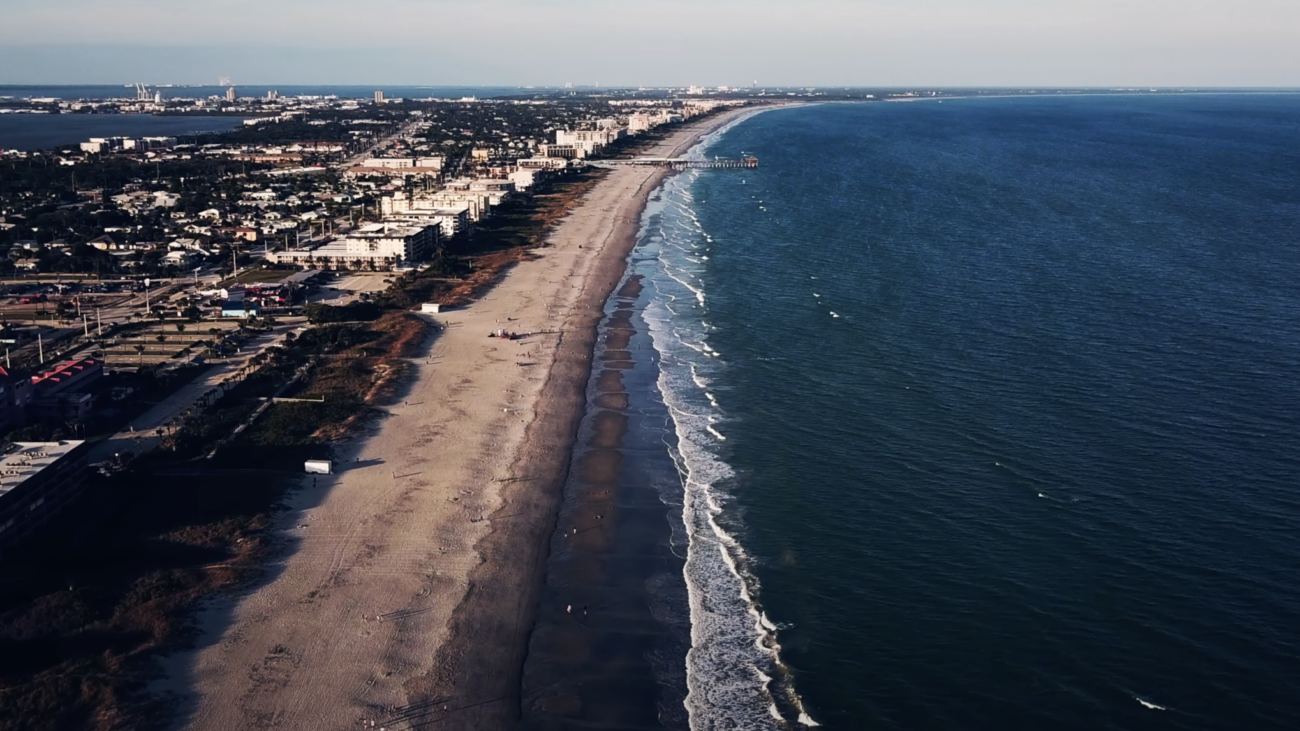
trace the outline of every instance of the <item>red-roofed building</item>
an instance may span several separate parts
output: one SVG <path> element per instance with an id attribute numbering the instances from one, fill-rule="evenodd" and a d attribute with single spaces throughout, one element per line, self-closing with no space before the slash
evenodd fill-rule
<path id="1" fill-rule="evenodd" d="M 60 363 L 52 370 L 31 377 L 32 384 L 37 390 L 37 395 L 42 396 L 73 391 L 82 391 L 103 377 L 103 362 L 92 358 Z"/>
<path id="2" fill-rule="evenodd" d="M 61 363 L 52 370 L 31 377 L 32 389 L 35 393 L 32 403 L 32 411 L 36 418 L 47 423 L 85 422 L 91 417 L 94 405 L 94 396 L 86 391 L 103 376 L 103 362 L 95 359 L 83 359 Z"/>

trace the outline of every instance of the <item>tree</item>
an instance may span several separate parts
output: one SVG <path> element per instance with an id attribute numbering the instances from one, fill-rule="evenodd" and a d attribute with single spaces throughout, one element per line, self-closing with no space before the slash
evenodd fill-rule
<path id="1" fill-rule="evenodd" d="M 175 323 L 175 327 L 178 333 L 183 333 L 187 326 L 183 323 L 177 322 L 179 323 Z"/>
<path id="2" fill-rule="evenodd" d="M 142 358 L 145 346 L 141 344 L 137 344 L 133 346 L 140 358 L 139 362 L 139 366 L 142 367 Z"/>

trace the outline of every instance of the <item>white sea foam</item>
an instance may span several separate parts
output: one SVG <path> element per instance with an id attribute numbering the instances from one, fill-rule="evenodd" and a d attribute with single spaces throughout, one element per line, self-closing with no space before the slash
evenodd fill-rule
<path id="1" fill-rule="evenodd" d="M 1167 708 L 1147 701 L 1138 697 L 1134 697 L 1140 704 L 1149 709 L 1162 711 L 1166 711 Z"/>
<path id="2" fill-rule="evenodd" d="M 674 457 L 683 478 L 682 516 L 688 539 L 684 575 L 687 583 L 691 622 L 691 648 L 687 654 L 687 707 L 692 731 L 765 731 L 794 725 L 815 726 L 791 685 L 789 670 L 781 663 L 776 624 L 765 615 L 756 600 L 757 581 L 747 567 L 752 563 L 739 540 L 726 528 L 737 520 L 726 487 L 736 474 L 714 451 L 726 437 L 713 425 L 723 419 L 718 401 L 710 386 L 715 373 L 726 367 L 720 353 L 705 341 L 713 327 L 707 324 L 706 271 L 686 253 L 698 250 L 701 241 L 712 242 L 684 193 L 699 176 L 698 170 L 670 178 L 661 192 L 664 202 L 657 272 L 647 277 L 651 294 L 644 316 L 660 359 L 659 388 L 672 419 L 678 442 Z M 696 157 L 721 134 L 714 134 L 689 154 Z M 673 306 L 674 302 L 696 301 L 695 307 Z"/>

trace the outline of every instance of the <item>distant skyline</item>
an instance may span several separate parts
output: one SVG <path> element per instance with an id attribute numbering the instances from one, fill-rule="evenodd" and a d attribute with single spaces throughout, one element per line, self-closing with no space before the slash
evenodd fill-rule
<path id="1" fill-rule="evenodd" d="M 72 84 L 83 83 L 214 84 L 221 75 L 243 84 L 475 85 L 746 85 L 755 80 L 770 86 L 1201 86 L 1300 87 L 1300 4 L 1292 0 L 948 0 L 538 0 L 372 0 L 361 5 L 331 0 L 213 0 L 195 5 L 148 0 L 6 0 L 0 31 L 0 84 Z"/>

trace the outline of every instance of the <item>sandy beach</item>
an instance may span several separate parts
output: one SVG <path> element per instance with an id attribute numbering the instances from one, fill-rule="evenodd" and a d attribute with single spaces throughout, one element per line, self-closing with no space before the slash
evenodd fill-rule
<path id="1" fill-rule="evenodd" d="M 180 727 L 195 729 L 281 728 L 296 729 L 419 728 L 496 729 L 511 726 L 519 716 L 520 674 L 542 582 L 545 560 L 584 398 L 601 306 L 620 277 L 647 197 L 665 173 L 655 169 L 620 168 L 611 172 L 553 232 L 549 245 L 518 265 L 482 299 L 461 310 L 434 316 L 441 328 L 425 356 L 413 360 L 416 373 L 407 390 L 366 436 L 337 446 L 339 472 L 307 483 L 295 495 L 283 525 L 286 548 L 261 584 L 236 600 L 215 603 L 203 612 L 199 649 L 166 661 L 167 689 L 179 698 Z M 740 112 L 730 112 L 682 129 L 644 154 L 674 156 Z M 497 327 L 528 335 L 518 341 L 487 338 Z"/>

